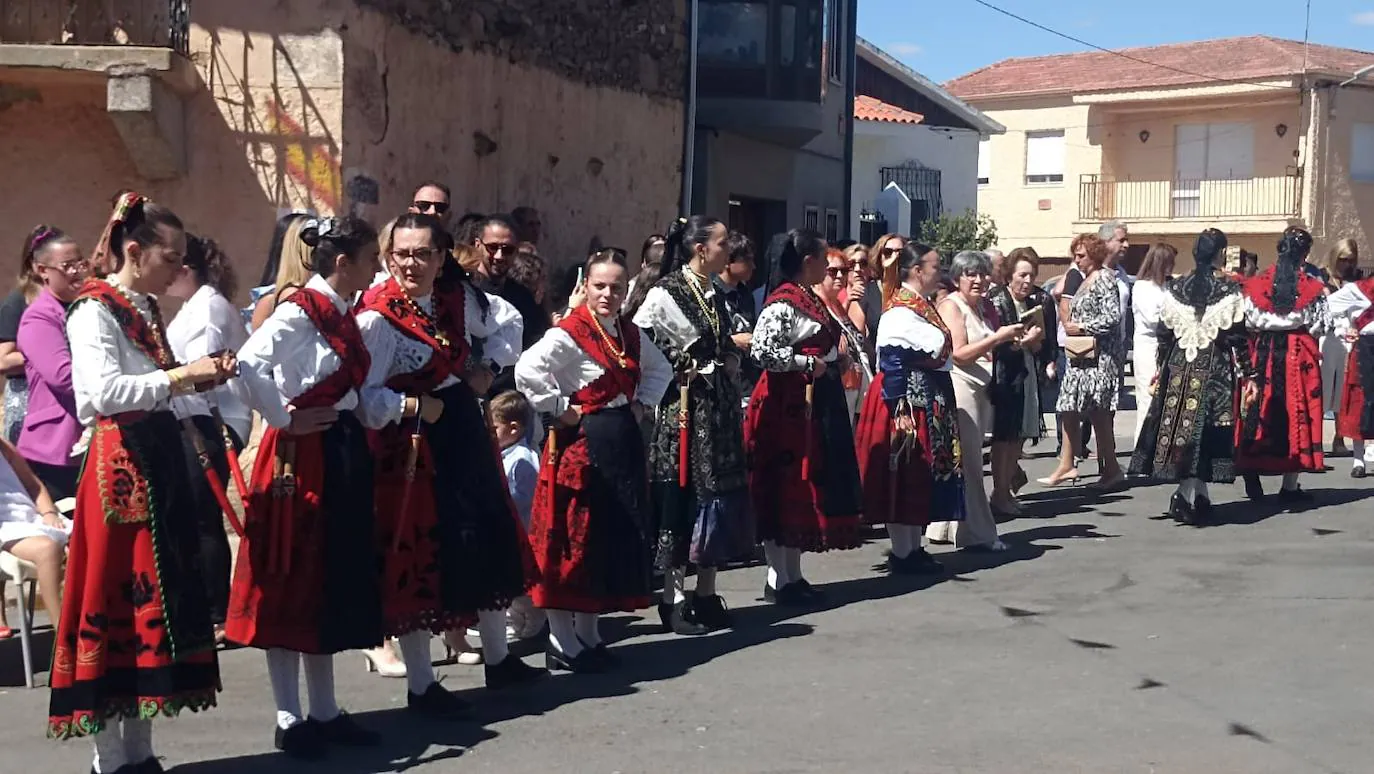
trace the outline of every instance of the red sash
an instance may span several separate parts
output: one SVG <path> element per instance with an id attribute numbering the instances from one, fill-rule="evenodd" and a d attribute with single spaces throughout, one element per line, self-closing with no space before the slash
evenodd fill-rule
<path id="1" fill-rule="evenodd" d="M 640 364 L 641 342 L 639 329 L 623 317 L 618 325 L 625 364 L 621 364 L 606 344 L 588 306 L 582 305 L 557 324 L 591 359 L 604 369 L 604 373 L 589 384 L 572 394 L 571 401 L 589 413 L 603 408 L 621 394 L 632 401 L 640 380 Z"/>
<path id="2" fill-rule="evenodd" d="M 936 309 L 929 301 L 919 294 L 915 293 L 904 287 L 900 287 L 888 302 L 887 309 L 899 306 L 910 310 L 930 324 L 940 330 L 944 338 L 944 345 L 937 358 L 942 363 L 948 359 L 952 351 L 952 340 L 949 329 Z"/>
<path id="3" fill-rule="evenodd" d="M 821 330 L 816 334 L 796 344 L 794 348 L 798 354 L 805 356 L 822 357 L 837 346 L 843 334 L 839 324 L 826 310 L 821 301 L 814 293 L 790 281 L 780 285 L 771 292 L 765 302 L 764 307 L 779 301 L 784 302 L 795 308 L 801 315 L 821 325 Z"/>
<path id="4" fill-rule="evenodd" d="M 1277 267 L 1271 266 L 1263 271 L 1245 280 L 1242 284 L 1243 292 L 1260 311 L 1276 315 L 1272 299 L 1274 275 Z M 1297 295 L 1293 310 L 1299 312 L 1325 293 L 1325 283 L 1308 275 L 1299 268 Z"/>
<path id="5" fill-rule="evenodd" d="M 340 311 L 326 294 L 310 288 L 301 288 L 284 301 L 299 306 L 342 362 L 342 367 L 291 401 L 296 408 L 332 407 L 351 390 L 360 388 L 364 383 L 371 364 L 371 359 L 354 316 Z"/>
<path id="6" fill-rule="evenodd" d="M 406 336 L 430 347 L 433 351 L 428 361 L 417 371 L 392 377 L 387 384 L 390 389 L 411 394 L 427 393 L 451 376 L 462 376 L 470 350 L 466 340 L 464 318 L 465 294 L 461 283 L 455 292 L 440 293 L 437 289 L 432 296 L 435 314 L 431 317 L 417 312 L 418 308 L 393 277 L 385 282 L 371 289 L 365 294 L 360 308 L 377 312 Z"/>

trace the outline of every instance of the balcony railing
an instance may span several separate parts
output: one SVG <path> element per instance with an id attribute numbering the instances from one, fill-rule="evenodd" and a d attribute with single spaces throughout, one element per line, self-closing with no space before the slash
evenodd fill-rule
<path id="1" fill-rule="evenodd" d="M 1290 168 L 1283 176 L 1225 180 L 1116 180 L 1104 175 L 1090 174 L 1080 176 L 1079 219 L 1086 222 L 1119 219 L 1131 221 L 1157 221 L 1183 219 L 1268 218 L 1297 217 L 1301 211 L 1302 177 L 1300 168 Z"/>
<path id="2" fill-rule="evenodd" d="M 190 0 L 0 0 L 0 43 L 88 45 L 122 45 L 168 47 L 184 55 L 188 53 L 189 9 Z"/>

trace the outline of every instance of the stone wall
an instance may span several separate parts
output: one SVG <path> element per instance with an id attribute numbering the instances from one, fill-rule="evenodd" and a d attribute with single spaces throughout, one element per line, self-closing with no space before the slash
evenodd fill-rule
<path id="1" fill-rule="evenodd" d="M 449 0 L 357 0 L 360 6 L 375 9 L 413 30 L 459 51 L 478 51 L 549 70 L 562 77 L 582 83 L 672 99 L 682 99 L 688 48 L 684 30 L 685 0 Z"/>

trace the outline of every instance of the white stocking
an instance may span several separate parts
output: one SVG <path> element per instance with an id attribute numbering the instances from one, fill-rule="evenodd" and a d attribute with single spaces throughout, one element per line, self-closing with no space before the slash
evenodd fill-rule
<path id="1" fill-rule="evenodd" d="M 801 566 L 802 558 L 802 553 L 801 549 L 795 548 L 788 548 L 786 556 L 787 574 L 790 580 L 794 582 L 799 581 L 804 579 Z"/>
<path id="2" fill-rule="evenodd" d="M 697 597 L 710 597 L 716 595 L 716 588 L 717 568 L 706 568 L 698 567 L 697 571 L 695 592 Z"/>
<path id="3" fill-rule="evenodd" d="M 918 528 L 906 525 L 889 523 L 887 529 L 891 544 L 891 555 L 899 559 L 906 558 L 913 552 Z"/>
<path id="4" fill-rule="evenodd" d="M 663 604 L 676 604 L 685 600 L 685 579 L 686 571 L 684 567 L 675 567 L 664 575 L 664 584 L 662 598 Z"/>
<path id="5" fill-rule="evenodd" d="M 479 614 L 479 630 L 483 649 L 484 661 L 487 665 L 495 666 L 505 660 L 509 652 L 506 634 L 507 617 L 504 610 L 481 610 Z"/>
<path id="6" fill-rule="evenodd" d="M 397 639 L 406 668 L 406 674 L 409 692 L 416 695 L 422 695 L 436 682 L 431 657 L 431 635 L 426 629 L 403 635 Z"/>
<path id="7" fill-rule="evenodd" d="M 1282 489 L 1285 491 L 1296 491 L 1299 487 L 1299 473 L 1285 473 L 1282 478 Z"/>
<path id="8" fill-rule="evenodd" d="M 301 708 L 299 682 L 300 653 L 277 648 L 266 650 L 269 679 L 277 711 L 277 725 L 283 729 L 288 729 L 302 720 L 303 713 Z"/>
<path id="9" fill-rule="evenodd" d="M 599 614 L 583 613 L 574 613 L 574 626 L 576 636 L 585 647 L 595 648 L 603 643 L 599 631 Z"/>
<path id="10" fill-rule="evenodd" d="M 109 774 L 128 764 L 127 756 L 124 745 L 119 720 L 109 720 L 103 730 L 93 735 L 92 740 L 94 747 L 94 757 L 92 768 L 98 774 Z"/>
<path id="11" fill-rule="evenodd" d="M 582 652 L 583 646 L 578 640 L 575 625 L 575 614 L 569 611 L 551 609 L 546 611 L 550 629 L 550 643 L 556 651 L 570 658 L 574 658 Z"/>
<path id="12" fill-rule="evenodd" d="M 124 748 L 127 760 L 132 764 L 141 764 L 155 757 L 152 744 L 152 719 L 129 719 L 122 720 L 122 732 Z"/>
<path id="13" fill-rule="evenodd" d="M 315 721 L 327 723 L 337 718 L 340 713 L 336 696 L 332 655 L 306 654 L 303 657 L 306 684 L 309 701 L 309 717 Z"/>
<path id="14" fill-rule="evenodd" d="M 775 590 L 780 589 L 789 584 L 793 579 L 788 576 L 786 558 L 787 549 L 771 541 L 764 541 L 763 546 L 768 567 L 767 586 Z"/>

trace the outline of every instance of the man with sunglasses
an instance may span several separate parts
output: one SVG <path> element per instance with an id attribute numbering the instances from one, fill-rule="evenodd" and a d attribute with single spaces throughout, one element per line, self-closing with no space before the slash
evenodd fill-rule
<path id="1" fill-rule="evenodd" d="M 427 214 L 438 219 L 447 230 L 451 208 L 451 190 L 446 184 L 430 180 L 422 183 L 415 191 L 412 197 L 412 201 L 408 209 L 410 213 Z"/>
<path id="2" fill-rule="evenodd" d="M 548 313 L 538 302 L 530 291 L 522 285 L 509 279 L 509 270 L 517 254 L 519 243 L 513 223 L 503 216 L 493 215 L 485 218 L 475 229 L 474 246 L 483 251 L 483 259 L 478 271 L 477 283 L 479 288 L 510 303 L 520 313 L 524 324 L 522 348 L 527 349 L 540 340 L 550 327 L 551 321 Z M 488 396 L 493 396 L 503 391 L 516 388 L 513 369 L 507 368 L 497 374 Z"/>

